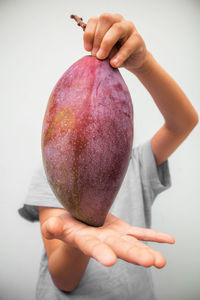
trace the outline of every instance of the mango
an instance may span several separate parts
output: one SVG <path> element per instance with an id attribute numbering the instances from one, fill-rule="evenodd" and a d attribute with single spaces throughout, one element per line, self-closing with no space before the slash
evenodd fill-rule
<path id="1" fill-rule="evenodd" d="M 42 156 L 45 173 L 50 186 L 56 197 L 67 211 L 68 211 L 77 219 L 91 226 L 102 226 L 123 181 L 128 167 L 131 156 L 133 140 L 133 107 L 131 97 L 127 87 L 118 69 L 112 68 L 108 59 L 100 60 L 92 56 L 84 56 L 72 65 L 63 75 L 55 86 L 50 96 L 47 106 L 43 122 L 42 131 Z"/>

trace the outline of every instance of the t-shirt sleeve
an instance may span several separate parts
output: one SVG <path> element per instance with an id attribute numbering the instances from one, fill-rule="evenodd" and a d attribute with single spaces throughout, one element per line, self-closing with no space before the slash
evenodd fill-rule
<path id="1" fill-rule="evenodd" d="M 162 165 L 157 166 L 154 154 L 153 153 L 151 145 L 151 140 L 148 140 L 148 141 L 141 145 L 136 147 L 133 151 L 133 157 L 134 155 L 139 164 L 140 174 L 143 189 L 144 197 L 145 198 L 150 198 L 152 202 L 152 204 L 157 195 L 166 190 L 171 186 L 171 178 L 169 168 L 169 163 L 167 159 L 164 163 L 160 164 Z"/>
<path id="2" fill-rule="evenodd" d="M 18 213 L 24 218 L 30 221 L 37 221 L 38 219 L 38 206 L 51 207 L 60 208 L 64 208 L 61 204 L 57 199 L 51 189 L 46 177 L 43 167 L 41 166 L 40 168 L 35 171 L 35 173 L 32 178 L 26 195 L 21 207 L 18 209 Z"/>

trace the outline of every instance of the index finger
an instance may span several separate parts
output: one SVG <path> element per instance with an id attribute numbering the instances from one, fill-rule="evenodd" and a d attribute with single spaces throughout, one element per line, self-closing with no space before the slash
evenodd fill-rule
<path id="1" fill-rule="evenodd" d="M 129 231 L 128 234 L 133 236 L 140 240 L 146 241 L 150 241 L 154 242 L 163 243 L 173 244 L 175 243 L 175 239 L 172 235 L 154 230 L 145 228 L 141 228 L 132 226 Z"/>
<path id="2" fill-rule="evenodd" d="M 83 36 L 84 46 L 84 47 L 86 51 L 91 51 L 93 46 L 93 41 L 95 33 L 98 20 L 98 18 L 97 17 L 93 17 L 88 20 Z"/>

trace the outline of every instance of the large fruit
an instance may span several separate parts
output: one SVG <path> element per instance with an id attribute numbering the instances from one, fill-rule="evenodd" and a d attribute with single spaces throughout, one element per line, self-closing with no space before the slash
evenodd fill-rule
<path id="1" fill-rule="evenodd" d="M 85 56 L 72 65 L 63 75 L 56 85 L 51 94 L 46 111 L 43 123 L 42 136 L 42 152 L 44 167 L 48 181 L 55 195 L 64 207 L 76 218 L 90 225 L 97 226 L 101 226 L 104 222 L 106 216 L 118 192 L 124 178 L 130 160 L 133 140 L 133 110 L 131 98 L 126 85 L 119 71 L 111 67 L 108 59 L 102 61 L 92 56 Z"/>

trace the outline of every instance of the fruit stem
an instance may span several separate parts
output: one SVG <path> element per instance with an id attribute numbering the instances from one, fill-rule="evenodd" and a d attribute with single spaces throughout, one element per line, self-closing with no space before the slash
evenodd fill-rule
<path id="1" fill-rule="evenodd" d="M 84 31 L 86 27 L 87 24 L 84 23 L 82 18 L 77 16 L 78 15 L 72 15 L 74 14 L 70 15 L 70 17 L 76 21 L 78 26 L 81 26 L 83 30 Z"/>

